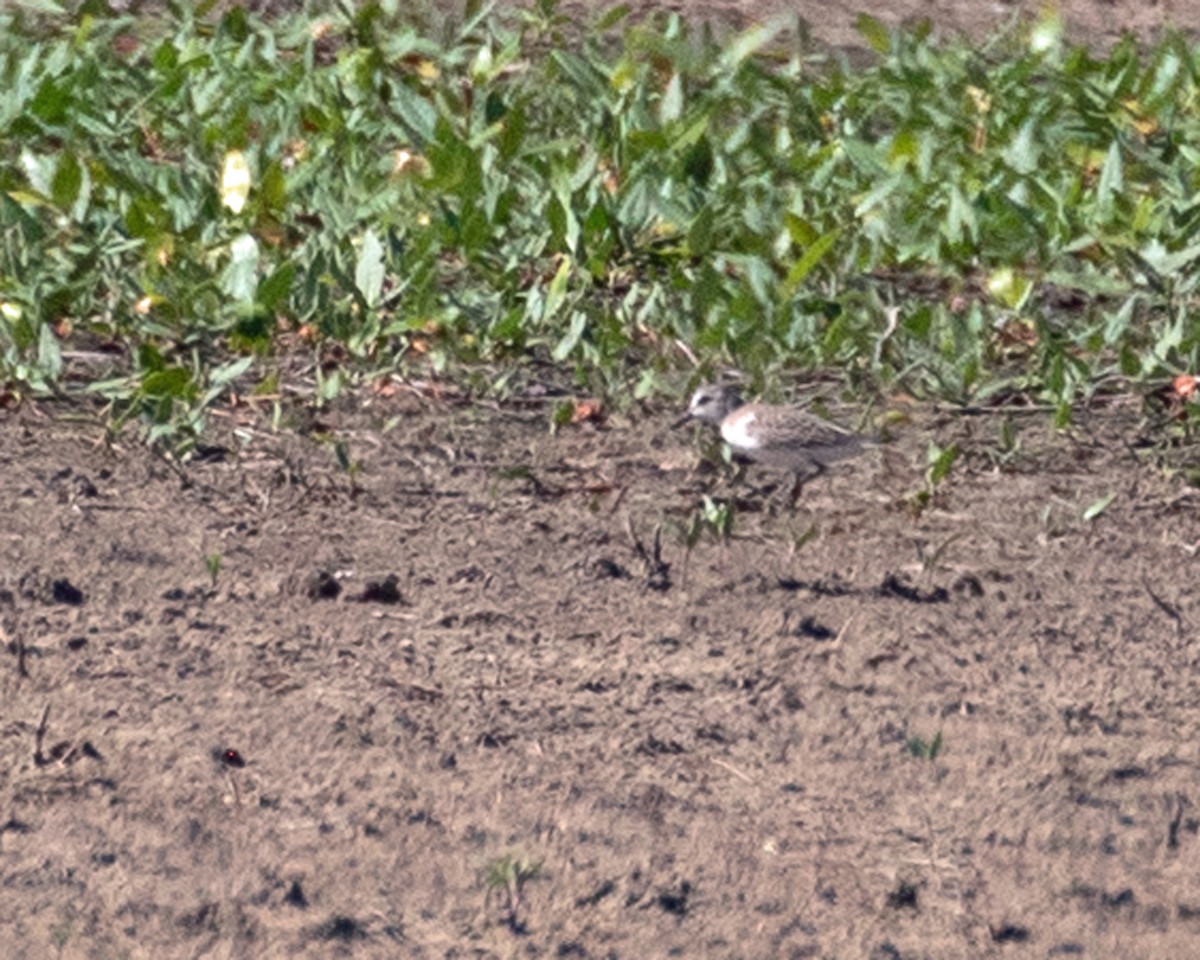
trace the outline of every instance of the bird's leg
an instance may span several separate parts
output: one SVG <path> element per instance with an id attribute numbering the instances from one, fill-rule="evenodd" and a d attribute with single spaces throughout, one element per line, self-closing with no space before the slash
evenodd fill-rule
<path id="1" fill-rule="evenodd" d="M 825 472 L 825 464 L 817 463 L 810 464 L 814 468 L 807 472 L 796 471 L 795 478 L 790 497 L 790 506 L 794 509 L 802 493 L 804 485 L 809 481 L 819 476 Z"/>
<path id="2" fill-rule="evenodd" d="M 789 497 L 789 501 L 790 507 L 794 510 L 803 490 L 803 486 L 806 478 L 804 474 L 797 472 L 794 477 L 794 482 Z"/>

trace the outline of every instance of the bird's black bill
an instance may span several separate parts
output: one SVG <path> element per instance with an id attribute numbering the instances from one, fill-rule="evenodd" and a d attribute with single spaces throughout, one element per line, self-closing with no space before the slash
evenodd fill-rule
<path id="1" fill-rule="evenodd" d="M 671 427 L 673 429 L 678 429 L 690 421 L 692 417 L 690 412 L 686 412 L 672 422 Z"/>

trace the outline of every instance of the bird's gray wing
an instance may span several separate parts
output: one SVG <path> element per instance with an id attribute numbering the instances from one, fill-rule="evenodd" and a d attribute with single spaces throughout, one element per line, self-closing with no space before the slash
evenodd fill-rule
<path id="1" fill-rule="evenodd" d="M 800 446 L 820 448 L 831 448 L 856 445 L 860 439 L 858 434 L 840 425 L 816 416 L 800 408 L 788 407 L 770 408 L 769 415 L 763 416 L 763 426 L 767 428 L 763 432 L 764 448 L 778 448 Z"/>

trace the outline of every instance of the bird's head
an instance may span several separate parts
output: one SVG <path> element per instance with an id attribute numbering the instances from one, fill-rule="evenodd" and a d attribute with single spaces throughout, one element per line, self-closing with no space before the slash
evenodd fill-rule
<path id="1" fill-rule="evenodd" d="M 698 388 L 692 395 L 687 412 L 678 420 L 677 425 L 693 419 L 712 424 L 719 424 L 732 412 L 741 406 L 743 402 L 739 392 L 733 386 L 714 384 L 706 384 Z"/>

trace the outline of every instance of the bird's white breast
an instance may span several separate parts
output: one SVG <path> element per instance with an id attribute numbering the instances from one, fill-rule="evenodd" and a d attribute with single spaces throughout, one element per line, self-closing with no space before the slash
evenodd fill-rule
<path id="1" fill-rule="evenodd" d="M 735 411 L 721 424 L 721 436 L 733 449 L 746 451 L 756 449 L 762 444 L 754 429 L 755 415 L 750 412 Z"/>

